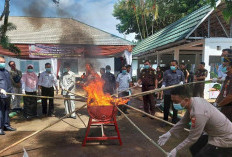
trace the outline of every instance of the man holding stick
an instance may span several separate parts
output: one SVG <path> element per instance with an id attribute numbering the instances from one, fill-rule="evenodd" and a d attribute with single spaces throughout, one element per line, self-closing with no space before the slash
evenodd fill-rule
<path id="1" fill-rule="evenodd" d="M 162 88 L 178 84 L 183 84 L 185 80 L 185 78 L 183 72 L 181 70 L 177 69 L 178 67 L 178 62 L 176 60 L 172 60 L 170 64 L 170 69 L 166 70 L 164 73 L 162 87 L 160 88 Z M 172 99 L 171 101 L 171 96 L 170 94 L 171 90 L 165 90 L 164 93 L 164 120 L 168 121 L 169 112 L 170 106 L 172 106 L 173 112 L 172 124 L 177 122 L 177 111 L 173 106 Z M 164 125 L 166 124 L 161 124 Z"/>
<path id="2" fill-rule="evenodd" d="M 191 126 L 189 134 L 187 138 L 169 153 L 169 157 L 175 157 L 178 151 L 186 147 L 193 145 L 201 136 L 204 130 L 208 135 L 208 143 L 202 147 L 198 153 L 193 155 L 196 157 L 227 157 L 231 156 L 232 152 L 232 123 L 216 108 L 212 105 L 206 100 L 202 98 L 198 97 L 191 97 L 190 91 L 188 86 L 184 87 L 178 87 L 171 92 L 171 98 L 174 104 L 174 109 L 181 110 L 186 109 L 186 112 L 184 116 L 173 128 L 163 135 L 159 137 L 158 143 L 161 147 L 167 142 L 169 138 L 173 135 L 177 137 L 181 136 L 181 133 L 185 126 L 191 121 Z"/>
<path id="3" fill-rule="evenodd" d="M 138 84 L 142 84 L 142 92 L 148 91 L 157 88 L 157 83 L 156 74 L 154 68 L 153 70 L 150 63 L 148 60 L 144 62 L 144 68 L 141 72 L 138 82 Z M 153 115 L 155 114 L 155 105 L 156 103 L 155 99 L 154 94 L 151 94 L 143 96 L 144 110 L 145 112 L 150 114 Z M 146 117 L 146 115 L 143 115 L 143 117 Z"/>
<path id="4" fill-rule="evenodd" d="M 0 56 L 0 95 L 1 93 L 0 98 L 0 135 L 5 135 L 4 131 L 2 130 L 9 131 L 14 131 L 17 129 L 12 128 L 10 125 L 9 111 L 10 107 L 10 95 L 5 94 L 8 93 L 14 93 L 14 92 L 11 81 L 10 74 L 5 68 L 5 61 L 4 57 Z"/>

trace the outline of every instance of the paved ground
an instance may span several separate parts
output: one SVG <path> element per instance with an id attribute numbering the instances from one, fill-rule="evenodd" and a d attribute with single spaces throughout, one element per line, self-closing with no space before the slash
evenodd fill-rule
<path id="1" fill-rule="evenodd" d="M 161 157 L 165 155 L 141 135 L 128 121 L 124 116 L 117 117 L 117 119 L 123 143 L 122 147 L 118 145 L 118 141 L 108 141 L 101 144 L 98 142 L 94 142 L 88 143 L 86 147 L 81 146 L 85 133 L 85 127 L 88 121 L 88 116 L 87 109 L 85 108 L 78 112 L 81 119 L 72 119 L 68 118 L 51 127 L 16 146 L 0 155 L 1 156 L 22 157 L 23 146 L 27 151 L 30 157 L 72 157 L 76 156 L 89 157 L 110 157 L 108 156 L 117 157 L 127 156 L 140 157 L 150 157 L 154 156 Z M 20 116 L 12 118 L 11 122 L 13 127 L 17 128 L 17 132 L 6 132 L 6 135 L 0 137 L 0 150 L 8 146 L 56 120 L 64 115 L 64 110 L 63 101 L 59 100 L 55 102 L 55 113 L 56 117 L 41 118 L 35 119 L 29 121 Z M 128 115 L 148 136 L 157 141 L 158 137 L 170 129 L 170 127 L 161 128 L 159 121 L 148 118 L 149 117 L 144 118 L 141 114 L 129 109 L 130 114 Z M 182 140 L 187 137 L 187 132 L 183 131 L 183 136 L 179 138 L 171 138 L 169 142 L 163 148 L 167 151 L 169 151 L 177 145 Z M 132 99 L 132 106 L 139 107 L 142 103 L 142 101 L 138 99 Z M 96 135 L 100 134 L 100 127 L 95 129 L 92 129 L 90 135 Z M 187 149 L 177 155 L 185 157 L 190 155 Z M 106 133 L 111 135 L 115 133 L 113 128 L 106 128 Z M 83 103 L 76 102 L 76 107 L 80 107 Z M 163 116 L 158 110 L 156 114 L 158 116 Z M 39 115 L 41 115 L 41 110 L 39 104 Z"/>

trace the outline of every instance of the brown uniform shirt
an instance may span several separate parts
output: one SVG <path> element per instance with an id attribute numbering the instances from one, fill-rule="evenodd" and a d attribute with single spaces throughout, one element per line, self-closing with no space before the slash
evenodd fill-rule
<path id="1" fill-rule="evenodd" d="M 154 69 L 150 68 L 148 69 L 144 69 L 142 70 L 139 78 L 141 79 L 143 87 L 144 86 L 155 86 L 156 74 Z"/>
<path id="2" fill-rule="evenodd" d="M 232 75 L 228 75 L 230 76 L 226 76 L 226 78 L 223 84 L 222 90 L 221 90 L 219 95 L 217 99 L 217 102 L 220 103 L 227 95 L 232 94 Z"/>
<path id="3" fill-rule="evenodd" d="M 207 77 L 208 73 L 209 72 L 205 69 L 203 70 L 199 70 L 199 69 L 195 72 L 195 76 L 198 77 L 204 76 Z M 206 79 L 202 79 L 200 80 L 196 80 L 199 81 L 203 81 Z"/>

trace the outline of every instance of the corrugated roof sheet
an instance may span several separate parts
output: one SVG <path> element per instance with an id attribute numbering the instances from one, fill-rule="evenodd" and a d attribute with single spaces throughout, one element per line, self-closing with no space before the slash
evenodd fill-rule
<path id="1" fill-rule="evenodd" d="M 145 39 L 139 43 L 137 45 L 133 50 L 133 54 L 134 56 L 138 56 L 142 53 L 165 45 L 171 43 L 179 41 L 186 38 L 186 37 L 202 20 L 212 9 L 210 6 L 211 5 L 206 5 L 186 16 L 182 18 L 168 26 L 149 37 Z"/>
<path id="2" fill-rule="evenodd" d="M 67 18 L 48 18 L 26 17 L 9 17 L 9 21 L 17 26 L 17 30 L 10 31 L 6 32 L 10 39 L 11 43 L 20 44 L 32 44 L 36 43 L 45 44 L 77 44 L 84 45 L 88 44 L 92 45 L 135 45 L 129 41 L 96 28 L 75 20 Z"/>

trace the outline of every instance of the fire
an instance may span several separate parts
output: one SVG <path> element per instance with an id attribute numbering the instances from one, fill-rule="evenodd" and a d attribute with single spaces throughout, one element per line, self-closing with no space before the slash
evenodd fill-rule
<path id="1" fill-rule="evenodd" d="M 87 104 L 91 106 L 110 106 L 114 104 L 118 105 L 120 104 L 124 104 L 128 102 L 128 99 L 116 98 L 115 98 L 108 94 L 106 94 L 103 92 L 104 80 L 102 80 L 100 76 L 95 72 L 90 64 L 86 64 L 86 71 L 88 82 L 87 80 L 87 85 L 83 87 L 85 91 L 86 91 L 88 95 Z"/>

